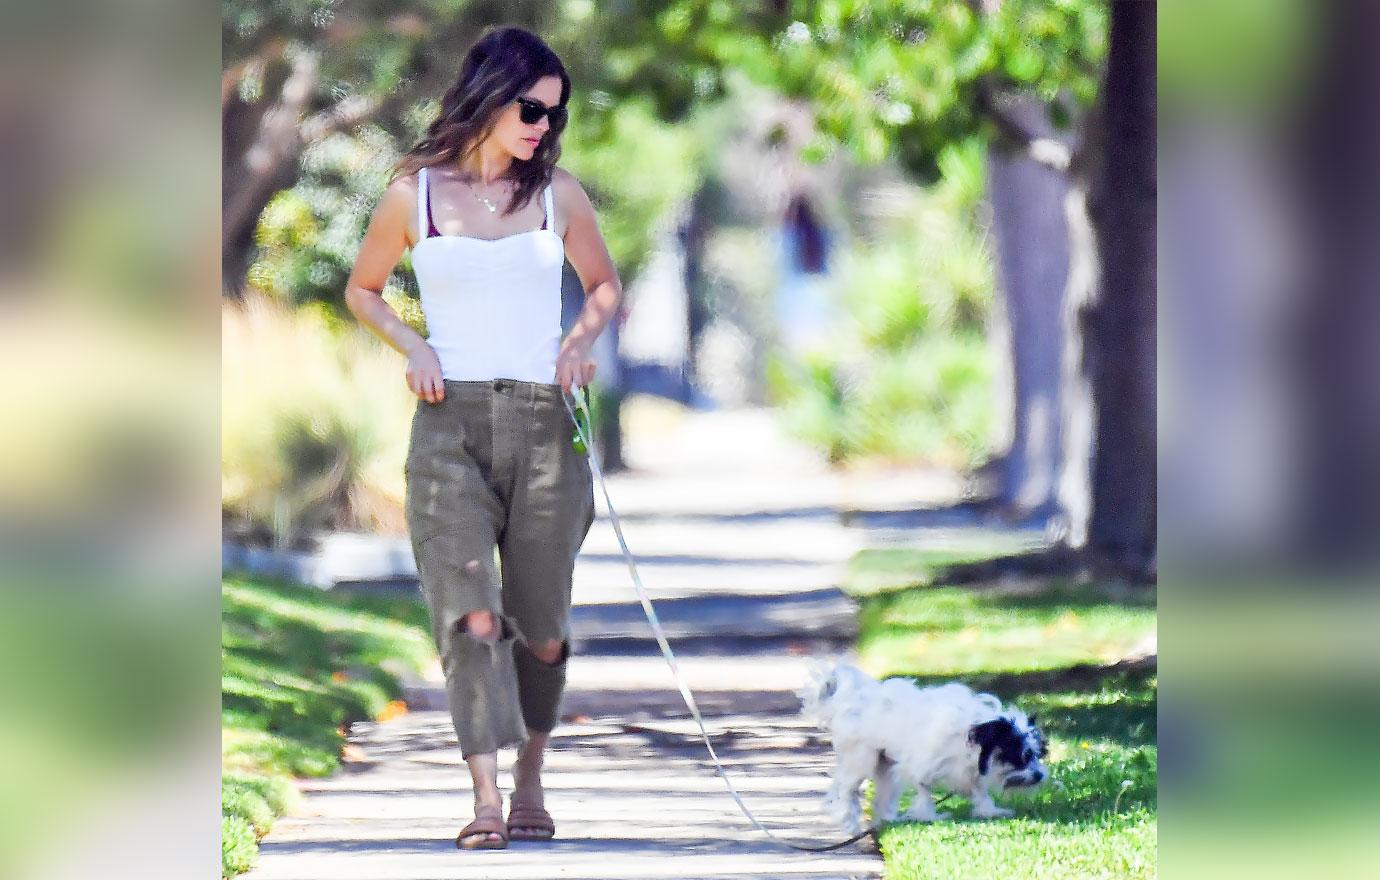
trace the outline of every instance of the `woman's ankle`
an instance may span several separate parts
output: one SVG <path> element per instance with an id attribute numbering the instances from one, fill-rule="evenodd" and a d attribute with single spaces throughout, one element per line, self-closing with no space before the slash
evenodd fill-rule
<path id="1" fill-rule="evenodd" d="M 474 800 L 474 807 L 476 812 L 481 809 L 502 809 L 503 802 L 501 793 L 496 790 L 492 793 L 476 794 Z"/>
<path id="2" fill-rule="evenodd" d="M 515 761 L 512 768 L 515 789 L 529 790 L 540 789 L 543 766 L 542 755 L 538 755 L 525 759 L 520 754 Z"/>

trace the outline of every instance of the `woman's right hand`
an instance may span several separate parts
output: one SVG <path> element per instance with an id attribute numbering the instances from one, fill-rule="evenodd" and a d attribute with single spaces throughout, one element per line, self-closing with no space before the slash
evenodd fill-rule
<path id="1" fill-rule="evenodd" d="M 439 403 L 444 397 L 444 383 L 439 359 L 435 351 L 429 344 L 423 343 L 409 353 L 406 371 L 406 379 L 409 389 L 421 399 L 431 403 Z"/>

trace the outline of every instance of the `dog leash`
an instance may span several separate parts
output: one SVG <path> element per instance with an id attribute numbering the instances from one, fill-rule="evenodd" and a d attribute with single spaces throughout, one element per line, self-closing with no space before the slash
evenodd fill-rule
<path id="1" fill-rule="evenodd" d="M 846 840 L 826 846 L 809 846 L 792 843 L 777 836 L 754 816 L 737 792 L 717 756 L 708 735 L 699 709 L 690 690 L 686 684 L 662 629 L 653 606 L 647 595 L 624 537 L 619 519 L 612 505 L 592 438 L 588 432 L 592 431 L 587 386 L 576 386 L 584 395 L 576 395 L 562 390 L 562 400 L 575 423 L 576 433 L 572 439 L 583 443 L 593 471 L 598 478 L 615 532 L 626 560 L 643 609 L 651 625 L 662 652 L 671 668 L 681 695 L 694 716 L 704 742 L 720 776 L 740 809 L 754 825 L 774 841 L 792 849 L 815 852 L 834 850 L 870 835 L 876 840 L 878 827 L 870 827 Z M 575 408 L 570 407 L 572 397 L 576 402 Z M 583 420 L 577 412 L 582 409 Z"/>

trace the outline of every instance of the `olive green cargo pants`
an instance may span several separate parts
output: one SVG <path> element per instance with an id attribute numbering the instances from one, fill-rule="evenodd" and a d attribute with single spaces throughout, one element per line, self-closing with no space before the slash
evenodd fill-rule
<path id="1" fill-rule="evenodd" d="M 549 733 L 558 721 L 569 653 L 571 591 L 574 561 L 596 515 L 589 459 L 571 445 L 575 424 L 563 402 L 561 385 L 506 379 L 484 381 L 445 380 L 445 398 L 436 405 L 419 399 L 413 419 L 406 463 L 406 514 L 422 589 L 445 674 L 452 717 L 463 757 L 525 742 L 530 730 Z M 491 610 L 500 629 L 496 642 L 479 639 L 462 627 L 465 614 L 477 610 Z M 540 660 L 527 645 L 560 640 L 561 654 L 553 664 Z"/>

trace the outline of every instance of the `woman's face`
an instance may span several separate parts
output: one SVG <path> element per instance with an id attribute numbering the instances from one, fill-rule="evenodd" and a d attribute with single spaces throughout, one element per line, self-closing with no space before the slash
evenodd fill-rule
<path id="1" fill-rule="evenodd" d="M 545 114 L 535 123 L 529 125 L 520 119 L 520 104 L 514 100 L 502 110 L 491 136 L 517 159 L 528 160 L 533 156 L 540 141 L 550 128 L 550 118 Z M 552 74 L 540 79 L 521 96 L 549 107 L 555 106 L 559 102 L 561 91 L 561 78 Z"/>

